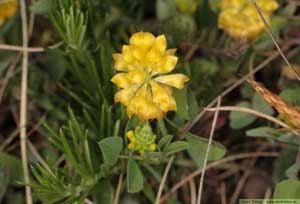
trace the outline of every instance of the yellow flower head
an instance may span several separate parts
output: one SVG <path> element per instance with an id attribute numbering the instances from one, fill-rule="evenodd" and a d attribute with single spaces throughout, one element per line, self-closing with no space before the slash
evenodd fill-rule
<path id="1" fill-rule="evenodd" d="M 133 130 L 127 132 L 127 136 L 130 141 L 129 145 L 128 143 L 128 148 L 131 150 L 135 151 L 139 151 L 142 156 L 145 152 L 146 151 L 154 151 L 156 150 L 156 146 L 155 142 L 156 136 L 152 132 L 151 126 L 147 123 L 140 127 L 136 127 L 135 131 L 131 131 Z"/>
<path id="2" fill-rule="evenodd" d="M 115 96 L 115 102 L 119 102 L 126 106 L 128 116 L 137 115 L 140 120 L 146 120 L 158 118 L 162 118 L 167 111 L 176 111 L 176 104 L 175 100 L 172 96 L 172 88 L 174 87 L 180 89 L 184 88 L 184 83 L 189 80 L 187 76 L 180 74 L 162 75 L 172 71 L 175 67 L 178 59 L 175 55 L 176 49 L 166 49 L 166 39 L 164 35 L 161 35 L 155 38 L 150 32 L 139 32 L 132 35 L 129 45 L 124 45 L 122 49 L 122 53 L 114 54 L 113 57 L 115 61 L 114 67 L 119 72 L 110 80 L 122 89 Z"/>
<path id="3" fill-rule="evenodd" d="M 253 4 L 252 0 L 221 0 L 220 5 L 221 13 L 220 11 L 218 22 L 218 27 L 225 30 L 229 35 L 235 38 L 245 38 L 249 40 L 255 38 L 260 32 L 264 30 L 264 24 L 259 15 L 254 5 Z M 267 22 L 270 23 L 272 14 L 274 10 L 276 10 L 279 6 L 276 0 L 256 0 L 257 5 L 259 6 Z"/>
<path id="4" fill-rule="evenodd" d="M 16 12 L 18 4 L 18 1 L 16 0 L 0 0 L 0 25 L 2 25 L 6 19 L 7 18 L 11 16 Z"/>
<path id="5" fill-rule="evenodd" d="M 176 2 L 177 6 L 180 11 L 180 12 L 184 13 L 193 14 L 196 12 L 197 8 L 197 4 L 196 0 L 176 0 Z"/>

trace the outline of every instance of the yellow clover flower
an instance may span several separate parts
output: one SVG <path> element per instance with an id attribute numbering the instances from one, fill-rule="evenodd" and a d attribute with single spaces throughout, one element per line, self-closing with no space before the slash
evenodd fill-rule
<path id="1" fill-rule="evenodd" d="M 18 4 L 18 1 L 16 0 L 1 0 L 0 3 L 0 25 L 2 25 L 6 19 L 7 18 L 11 16 L 16 12 Z"/>
<path id="2" fill-rule="evenodd" d="M 124 45 L 122 49 L 122 53 L 118 53 L 113 55 L 115 61 L 114 68 L 119 72 L 110 80 L 122 89 L 115 96 L 115 102 L 119 102 L 126 106 L 128 116 L 136 115 L 141 120 L 158 119 L 163 117 L 166 112 L 176 110 L 176 102 L 172 95 L 172 91 L 173 87 L 180 89 L 184 88 L 184 83 L 188 81 L 188 77 L 183 74 L 162 75 L 170 72 L 175 68 L 178 59 L 175 55 L 176 49 L 166 49 L 166 39 L 164 35 L 160 35 L 156 38 L 150 32 L 139 32 L 132 35 L 129 45 Z"/>
<path id="3" fill-rule="evenodd" d="M 142 155 L 146 152 L 144 151 L 155 151 L 157 146 L 155 142 L 156 137 L 157 136 L 153 134 L 151 127 L 148 123 L 147 123 L 140 127 L 136 127 L 135 131 L 131 131 L 133 130 L 127 132 L 127 136 L 130 141 L 131 142 L 127 145 L 130 150 L 137 151 Z"/>
<path id="4" fill-rule="evenodd" d="M 254 5 L 253 4 L 252 0 L 221 0 L 220 5 L 221 13 L 220 11 L 218 22 L 218 27 L 225 30 L 229 35 L 235 38 L 245 38 L 250 40 L 256 37 L 260 32 L 264 30 L 265 26 L 258 13 Z M 267 22 L 270 23 L 272 14 L 274 10 L 276 10 L 279 6 L 276 0 L 256 0 L 257 5 L 259 6 Z"/>

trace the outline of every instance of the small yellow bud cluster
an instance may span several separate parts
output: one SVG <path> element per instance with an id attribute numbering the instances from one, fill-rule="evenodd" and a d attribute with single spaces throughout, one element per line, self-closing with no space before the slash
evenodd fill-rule
<path id="1" fill-rule="evenodd" d="M 151 127 L 148 123 L 145 123 L 142 127 L 138 126 L 139 127 L 136 127 L 135 131 L 131 131 L 133 130 L 127 132 L 127 136 L 130 141 L 131 142 L 127 145 L 130 150 L 137 151 L 142 155 L 146 152 L 144 151 L 155 151 L 156 149 L 156 144 L 155 142 L 156 136 L 157 135 L 153 134 Z"/>

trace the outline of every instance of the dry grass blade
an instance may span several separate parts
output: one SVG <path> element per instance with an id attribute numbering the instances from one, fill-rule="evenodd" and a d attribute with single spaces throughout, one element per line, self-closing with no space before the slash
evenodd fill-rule
<path id="1" fill-rule="evenodd" d="M 203 168 L 201 175 L 199 187 L 198 193 L 197 204 L 200 204 L 201 202 L 203 188 L 203 184 L 205 175 L 205 170 L 207 165 L 209 152 L 210 150 L 215 129 L 218 116 L 219 112 L 220 111 L 216 111 L 214 115 L 213 121 L 210 133 L 208 144 L 205 156 Z M 221 101 L 221 97 L 218 98 L 217 108 L 220 107 Z"/>
<path id="2" fill-rule="evenodd" d="M 299 127 L 300 125 L 300 113 L 297 109 L 290 105 L 280 97 L 278 95 L 274 94 L 263 86 L 255 81 L 251 80 L 247 80 L 258 93 L 262 95 L 265 100 L 279 112 L 279 114 L 289 121 L 294 127 Z"/>
<path id="3" fill-rule="evenodd" d="M 248 113 L 255 115 L 259 117 L 264 118 L 277 124 L 287 129 L 288 130 L 290 130 L 293 134 L 298 135 L 298 132 L 292 129 L 285 123 L 278 119 L 271 116 L 265 114 L 261 112 L 251 109 L 242 107 L 230 106 L 223 106 L 225 107 L 215 108 L 207 108 L 204 110 L 209 111 L 236 111 Z"/>
<path id="4" fill-rule="evenodd" d="M 22 47 L 14 45 L 12 45 L 0 44 L 0 50 L 15 51 L 20 51 L 25 52 L 23 51 L 30 52 L 44 52 L 45 50 L 45 48 L 41 47 Z M 60 42 L 59 43 L 52 45 L 51 45 L 46 48 L 50 49 L 54 49 L 59 47 L 64 43 Z"/>
<path id="5" fill-rule="evenodd" d="M 266 28 L 270 36 L 278 51 L 288 66 L 292 69 L 296 76 L 299 81 L 300 81 L 300 76 L 298 72 L 296 70 L 288 60 L 285 55 L 282 51 L 272 32 L 270 27 L 267 22 L 260 8 L 255 1 L 256 0 L 252 0 L 253 3 Z"/>
<path id="6" fill-rule="evenodd" d="M 175 157 L 173 155 L 169 160 L 166 168 L 164 172 L 164 174 L 162 180 L 160 184 L 156 198 L 156 200 L 155 204 L 159 204 L 160 203 L 160 199 L 162 194 L 163 188 L 165 184 L 169 171 L 173 162 Z"/>

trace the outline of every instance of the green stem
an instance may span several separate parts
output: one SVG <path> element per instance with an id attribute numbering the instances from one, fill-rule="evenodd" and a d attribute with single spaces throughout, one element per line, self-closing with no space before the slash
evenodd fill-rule
<path id="1" fill-rule="evenodd" d="M 158 119 L 158 125 L 161 132 L 163 136 L 164 136 L 168 135 L 168 131 L 167 131 L 165 123 L 163 119 Z"/>

